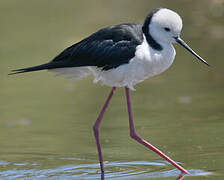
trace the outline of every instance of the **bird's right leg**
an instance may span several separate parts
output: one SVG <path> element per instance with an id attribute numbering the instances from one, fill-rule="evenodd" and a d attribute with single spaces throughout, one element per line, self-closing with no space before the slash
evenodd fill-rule
<path id="1" fill-rule="evenodd" d="M 100 124 L 106 110 L 114 93 L 114 92 L 116 89 L 116 87 L 113 87 L 103 107 L 93 127 L 93 129 L 96 141 L 98 153 L 100 163 L 101 173 L 101 179 L 104 179 L 104 171 L 103 158 L 101 149 L 100 140 Z"/>
<path id="2" fill-rule="evenodd" d="M 127 87 L 125 88 L 126 92 L 126 96 L 128 108 L 129 120 L 130 136 L 138 142 L 142 144 L 156 153 L 169 162 L 182 172 L 182 173 L 189 174 L 189 172 L 182 167 L 166 155 L 154 146 L 142 138 L 137 134 L 135 130 L 133 118 L 132 111 L 130 96 L 129 88 Z"/>

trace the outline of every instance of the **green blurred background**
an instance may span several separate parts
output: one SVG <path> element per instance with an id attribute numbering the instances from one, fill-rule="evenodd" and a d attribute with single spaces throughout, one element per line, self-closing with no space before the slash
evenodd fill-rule
<path id="1" fill-rule="evenodd" d="M 177 53 L 175 62 L 169 70 L 136 86 L 137 91 L 131 93 L 137 131 L 143 137 L 148 140 L 177 161 L 181 162 L 184 167 L 193 172 L 205 172 L 203 176 L 197 176 L 201 173 L 185 178 L 194 180 L 203 179 L 223 179 L 224 173 L 224 92 L 223 50 L 224 30 L 224 0 L 175 0 L 171 1 L 161 0 L 154 1 L 150 0 L 93 0 L 89 1 L 85 0 L 0 0 L 0 179 L 35 179 L 39 178 L 66 179 L 100 179 L 97 153 L 92 130 L 92 126 L 109 92 L 110 88 L 92 83 L 92 76 L 79 82 L 73 82 L 44 71 L 11 76 L 7 75 L 11 70 L 40 64 L 49 61 L 64 49 L 101 28 L 106 26 L 128 22 L 142 23 L 150 10 L 159 7 L 167 7 L 179 13 L 183 19 L 184 25 L 182 37 L 190 46 L 210 63 L 212 67 L 208 68 L 179 46 L 175 45 Z M 106 166 L 106 173 L 108 178 L 120 179 L 124 178 L 147 179 L 154 173 L 156 179 L 175 179 L 178 172 L 154 153 L 132 140 L 129 136 L 127 108 L 125 102 L 124 89 L 120 88 L 117 91 L 103 120 L 101 136 L 104 160 L 109 162 Z M 211 176 L 205 173 L 212 172 Z M 164 177 L 164 172 L 169 172 Z"/>

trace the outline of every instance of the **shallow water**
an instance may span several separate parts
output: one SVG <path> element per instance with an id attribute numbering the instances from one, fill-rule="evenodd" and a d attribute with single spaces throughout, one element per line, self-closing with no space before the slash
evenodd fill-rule
<path id="1" fill-rule="evenodd" d="M 95 142 L 92 130 L 92 126 L 108 94 L 110 89 L 101 85 L 92 83 L 92 76 L 79 82 L 72 82 L 44 71 L 13 76 L 8 76 L 9 70 L 43 63 L 49 60 L 66 47 L 88 35 L 100 28 L 110 25 L 125 22 L 136 22 L 141 23 L 148 11 L 156 7 L 167 7 L 177 11 L 184 19 L 183 39 L 213 66 L 209 68 L 199 62 L 191 55 L 182 48 L 176 45 L 177 56 L 174 64 L 169 70 L 159 76 L 147 80 L 136 86 L 136 92 L 131 92 L 134 116 L 137 132 L 143 137 L 179 163 L 192 174 L 183 178 L 191 180 L 211 179 L 215 180 L 223 179 L 224 173 L 224 94 L 224 77 L 222 55 L 224 34 L 223 11 L 224 2 L 222 0 L 174 1 L 168 3 L 162 0 L 154 1 L 145 0 L 140 3 L 134 0 L 114 1 L 73 1 L 69 0 L 65 3 L 58 0 L 53 1 L 11 1 L 1 0 L 0 5 L 1 38 L 0 45 L 0 170 L 0 179 L 100 179 L 100 172 Z M 129 137 L 128 118 L 124 90 L 120 88 L 116 92 L 102 122 L 101 131 L 101 138 L 103 154 L 105 163 L 106 179 L 178 179 L 179 171 L 155 154 L 133 140 Z"/>
<path id="2" fill-rule="evenodd" d="M 89 180 L 99 179 L 98 164 L 91 163 L 87 164 L 83 164 L 83 160 L 77 160 L 74 158 L 61 158 L 60 161 L 65 160 L 72 163 L 64 166 L 60 166 L 56 168 L 48 169 L 39 169 L 37 163 L 12 163 L 1 161 L 0 165 L 7 166 L 13 166 L 16 168 L 12 170 L 5 170 L 0 173 L 3 179 L 5 177 L 8 179 L 17 179 L 26 178 L 45 179 L 43 178 L 52 179 L 91 179 Z M 167 162 L 157 162 L 135 161 L 132 162 L 111 162 L 113 163 L 108 162 L 105 166 L 106 170 L 106 174 L 105 178 L 113 180 L 114 179 L 123 179 L 121 180 L 130 179 L 146 179 L 151 178 L 149 179 L 157 178 L 155 179 L 162 178 L 174 178 L 179 177 L 181 178 L 179 170 L 166 170 L 161 167 L 167 166 Z M 212 174 L 212 173 L 201 170 L 193 169 L 188 171 L 192 174 L 186 176 L 189 176 L 187 177 L 208 176 Z"/>

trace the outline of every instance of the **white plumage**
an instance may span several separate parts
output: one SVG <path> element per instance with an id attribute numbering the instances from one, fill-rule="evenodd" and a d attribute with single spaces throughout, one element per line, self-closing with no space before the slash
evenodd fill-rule
<path id="1" fill-rule="evenodd" d="M 175 50 L 171 43 L 170 44 L 166 44 L 162 51 L 156 51 L 151 48 L 148 44 L 146 40 L 145 35 L 142 45 L 137 46 L 135 56 L 136 57 L 132 58 L 128 64 L 121 65 L 116 68 L 104 71 L 100 68 L 94 67 L 83 67 L 61 68 L 57 68 L 49 71 L 55 72 L 57 76 L 58 75 L 64 75 L 68 78 L 70 78 L 73 80 L 79 80 L 89 75 L 94 75 L 94 83 L 101 81 L 102 85 L 106 85 L 112 87 L 124 87 L 126 86 L 132 90 L 135 90 L 133 86 L 150 77 L 157 75 L 165 71 L 172 64 L 175 57 Z"/>

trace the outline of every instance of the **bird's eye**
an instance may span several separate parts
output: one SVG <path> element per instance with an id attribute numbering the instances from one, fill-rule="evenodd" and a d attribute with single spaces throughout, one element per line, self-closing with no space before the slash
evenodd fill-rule
<path id="1" fill-rule="evenodd" d="M 168 32 L 170 31 L 170 28 L 166 27 L 163 29 Z"/>

